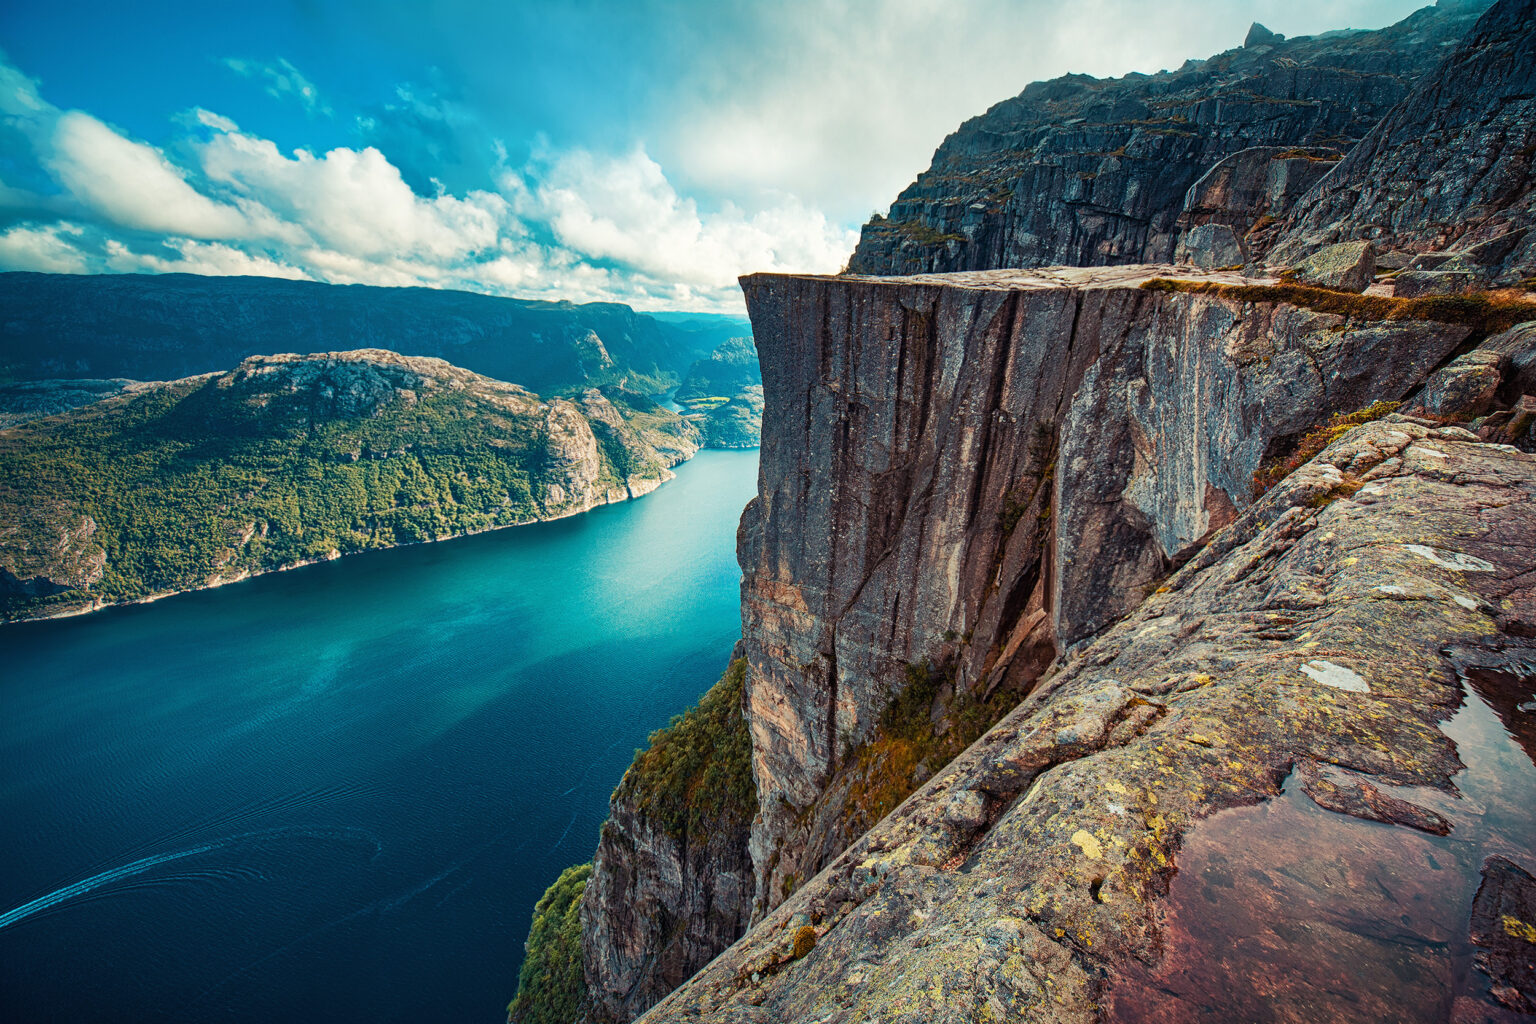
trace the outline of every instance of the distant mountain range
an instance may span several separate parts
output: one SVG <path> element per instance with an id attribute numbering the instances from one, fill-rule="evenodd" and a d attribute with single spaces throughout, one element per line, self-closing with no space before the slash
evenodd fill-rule
<path id="1" fill-rule="evenodd" d="M 635 393 L 658 394 L 679 383 L 693 362 L 743 330 L 741 319 L 690 313 L 653 317 L 621 304 L 530 301 L 443 290 L 324 284 L 252 277 L 204 277 L 189 275 L 60 275 L 14 272 L 0 275 L 0 380 L 93 379 L 171 380 L 230 368 L 250 356 L 370 348 L 445 359 L 454 365 L 549 395 L 609 383 Z"/>

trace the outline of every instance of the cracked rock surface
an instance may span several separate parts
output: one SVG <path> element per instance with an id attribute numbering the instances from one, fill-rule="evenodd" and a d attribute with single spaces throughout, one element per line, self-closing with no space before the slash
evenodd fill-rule
<path id="1" fill-rule="evenodd" d="M 1029 698 L 719 958 L 652 1010 L 647 1021 L 1094 1021 L 1105 1013 L 1127 1019 L 1201 1019 L 1176 1005 L 1164 1016 L 1137 1017 L 1116 994 L 1191 942 L 1169 895 L 1182 846 L 1194 851 L 1225 817 L 1300 802 L 1320 830 L 1337 821 L 1377 843 L 1459 843 L 1476 862 L 1493 853 L 1533 869 L 1535 777 L 1506 767 L 1504 789 L 1485 790 L 1476 766 L 1499 741 L 1530 765 L 1532 753 L 1466 724 L 1497 720 L 1463 679 L 1492 665 L 1513 678 L 1529 671 L 1529 637 L 1536 632 L 1536 457 L 1396 417 L 1350 430 L 1242 513 L 1128 617 L 1064 657 Z M 1525 895 L 1479 897 L 1489 985 L 1447 985 L 1459 1019 L 1513 1020 L 1507 945 L 1487 924 Z M 1439 940 L 1417 909 L 1400 927 L 1424 939 L 1412 954 L 1433 982 L 1464 946 Z M 1362 983 L 1358 1019 L 1421 1019 L 1418 1006 L 1372 1002 L 1376 990 Z M 1329 906 L 1342 917 L 1378 896 L 1329 882 Z M 1370 960 L 1375 945 L 1355 943 L 1351 968 L 1367 980 L 1393 967 Z M 1337 961 L 1319 941 L 1297 940 L 1295 949 L 1317 954 L 1294 969 L 1324 971 Z M 1246 995 L 1205 992 L 1205 1012 L 1241 1014 Z M 1462 918 L 1445 925 L 1463 937 L 1479 875 L 1475 866 L 1466 892 L 1453 891 Z M 1238 884 L 1220 911 L 1225 919 L 1254 910 Z M 807 925 L 816 931 L 814 948 L 795 959 L 793 939 Z M 1309 834 L 1288 839 L 1295 857 L 1318 838 Z M 1245 978 L 1239 949 L 1224 969 Z M 1325 1008 L 1330 989 L 1325 976 L 1315 987 Z"/>

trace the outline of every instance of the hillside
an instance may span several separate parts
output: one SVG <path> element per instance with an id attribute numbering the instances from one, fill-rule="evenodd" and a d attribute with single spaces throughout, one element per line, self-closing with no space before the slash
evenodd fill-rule
<path id="1" fill-rule="evenodd" d="M 930 166 L 892 203 L 888 215 L 866 223 L 849 267 L 853 273 L 898 274 L 1059 265 L 1098 265 L 1172 261 L 1183 233 L 1213 218 L 1198 200 L 1186 209 L 1186 195 L 1210 173 L 1219 185 L 1224 161 L 1236 161 L 1245 213 L 1238 236 L 1260 221 L 1271 224 L 1322 177 L 1438 64 L 1488 7 L 1487 0 L 1443 0 L 1387 28 L 1286 39 L 1255 25 L 1242 46 L 1162 73 L 1101 80 L 1079 74 L 1036 83 L 967 122 L 940 144 Z M 1238 199 L 1223 191 L 1218 206 Z"/>
<path id="2" fill-rule="evenodd" d="M 516 382 L 542 395 L 611 383 L 641 394 L 659 394 L 679 381 L 692 362 L 741 329 L 729 318 L 691 318 L 680 324 L 664 323 L 619 304 L 530 301 L 443 290 L 323 284 L 252 277 L 203 277 L 187 275 L 67 275 L 0 272 L 0 379 L 99 378 L 166 380 L 228 369 L 249 356 L 277 352 L 374 348 L 441 359 L 489 377 Z"/>
<path id="3" fill-rule="evenodd" d="M 760 443 L 763 401 L 762 378 L 757 351 L 750 337 L 734 337 L 719 345 L 708 358 L 696 361 L 674 394 L 674 400 L 692 416 L 701 428 L 707 448 L 752 448 Z"/>
<path id="4" fill-rule="evenodd" d="M 570 399 L 551 399 L 434 359 L 361 351 L 251 357 L 231 371 L 136 387 L 103 401 L 0 431 L 0 618 L 13 619 L 75 611 L 236 580 L 249 575 L 354 552 L 554 518 L 646 493 L 671 476 L 669 468 L 698 450 L 697 430 L 647 399 L 613 388 L 583 390 Z"/>

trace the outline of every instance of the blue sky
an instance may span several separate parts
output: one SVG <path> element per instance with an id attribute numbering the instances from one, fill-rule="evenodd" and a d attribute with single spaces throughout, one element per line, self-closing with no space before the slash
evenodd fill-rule
<path id="1" fill-rule="evenodd" d="M 345 283 L 416 284 L 542 298 L 623 300 L 643 309 L 741 310 L 736 275 L 759 270 L 834 272 L 844 263 L 869 212 L 886 207 L 959 123 L 1035 80 L 1071 71 L 1106 76 L 1171 67 L 1239 44 L 1251 20 L 1288 34 L 1390 24 L 1423 4 L 1414 0 L 1075 0 L 791 0 L 740 4 L 652 0 L 519 3 L 514 0 L 271 0 L 258 4 L 14 0 L 0 6 L 0 268 L 76 272 L 256 273 Z"/>

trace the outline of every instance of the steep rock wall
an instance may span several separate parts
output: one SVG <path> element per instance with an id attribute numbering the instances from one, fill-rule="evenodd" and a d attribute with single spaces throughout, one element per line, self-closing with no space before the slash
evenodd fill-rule
<path id="1" fill-rule="evenodd" d="M 1503 857 L 1536 870 L 1536 736 L 1518 709 L 1536 678 L 1536 456 L 1476 440 L 1469 432 L 1390 417 L 1346 433 L 1238 518 L 1128 618 L 1072 653 L 1017 709 L 713 963 L 652 1010 L 644 1021 L 852 1024 L 872 1020 L 969 1024 L 976 1021 L 1388 1020 L 1410 1022 L 1524 1020 L 1536 988 L 1508 954 L 1529 956 L 1488 929 L 1487 892 L 1511 874 Z"/>
<path id="2" fill-rule="evenodd" d="M 825 865 L 858 835 L 834 782 L 850 751 L 867 738 L 914 663 L 951 665 L 957 690 L 984 696 L 1002 686 L 1023 694 L 1058 653 L 1138 606 L 1179 560 L 1251 502 L 1253 474 L 1272 444 L 1342 411 L 1401 397 L 1469 335 L 1465 326 L 1413 321 L 1364 322 L 1275 302 L 1249 302 L 1139 288 L 1172 267 L 993 272 L 906 278 L 755 276 L 742 279 L 763 363 L 766 398 L 759 497 L 749 506 L 739 531 L 748 710 L 760 811 L 752 836 L 759 916 Z"/>
<path id="3" fill-rule="evenodd" d="M 1324 243 L 1371 237 L 1377 244 L 1418 251 L 1466 248 L 1508 235 L 1506 243 L 1487 254 L 1511 284 L 1536 272 L 1536 182 L 1536 0 L 1501 0 L 1486 12 L 1462 43 L 1377 125 L 1326 178 L 1298 202 L 1271 257 L 1278 263 L 1292 262 Z"/>
<path id="4" fill-rule="evenodd" d="M 853 273 L 902 274 L 1016 267 L 1129 264 L 1172 260 L 1181 230 L 1211 220 L 1223 222 L 1282 211 L 1267 208 L 1236 218 L 1211 211 L 1208 192 L 1200 208 L 1184 213 L 1186 191 L 1223 159 L 1253 147 L 1271 147 L 1256 173 L 1290 178 L 1284 159 L 1273 167 L 1269 160 L 1302 146 L 1337 157 L 1368 133 L 1471 26 L 1487 6 L 1486 0 L 1444 1 L 1381 30 L 1336 32 L 1290 40 L 1254 31 L 1244 46 L 1174 70 L 1103 81 L 1078 74 L 1035 84 L 965 123 L 937 149 L 931 164 L 894 202 L 888 216 L 867 223 L 848 267 Z"/>
<path id="5" fill-rule="evenodd" d="M 756 804 L 749 768 L 749 741 L 742 715 L 745 662 L 738 658 L 696 706 L 653 735 L 614 792 L 581 908 L 581 953 L 585 992 L 579 1019 L 589 1022 L 629 1022 L 701 968 L 743 934 L 750 916 L 754 886 L 752 865 L 747 850 L 750 823 Z"/>

